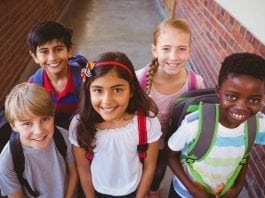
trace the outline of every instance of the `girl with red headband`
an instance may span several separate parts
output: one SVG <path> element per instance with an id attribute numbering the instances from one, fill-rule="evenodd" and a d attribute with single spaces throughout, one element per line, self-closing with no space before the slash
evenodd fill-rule
<path id="1" fill-rule="evenodd" d="M 73 118 L 69 130 L 70 135 L 69 139 L 73 145 L 79 174 L 82 187 L 86 197 L 140 197 L 144 198 L 147 194 L 154 174 L 159 146 L 159 139 L 161 135 L 161 127 L 157 116 L 157 108 L 155 104 L 144 92 L 140 87 L 132 63 L 125 54 L 118 52 L 108 52 L 101 55 L 93 62 L 89 62 L 86 67 L 82 72 L 83 81 L 81 105 L 81 112 Z M 146 130 L 146 142 L 144 151 L 141 154 L 137 149 L 137 145 L 139 148 L 139 128 L 138 124 L 140 116 L 144 117 L 144 122 L 141 122 Z"/>

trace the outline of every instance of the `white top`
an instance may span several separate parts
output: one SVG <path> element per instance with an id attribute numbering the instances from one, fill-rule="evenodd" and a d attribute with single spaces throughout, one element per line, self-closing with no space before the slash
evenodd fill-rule
<path id="1" fill-rule="evenodd" d="M 142 165 L 138 157 L 137 146 L 139 143 L 137 116 L 134 116 L 133 121 L 124 127 L 113 129 L 98 130 L 96 134 L 96 147 L 94 150 L 94 157 L 91 164 L 92 181 L 94 187 L 97 192 L 105 194 L 110 194 L 114 196 L 125 195 L 132 193 L 137 189 L 142 175 Z M 161 127 L 158 119 L 146 117 L 147 137 L 147 142 L 150 143 L 157 141 L 161 135 Z M 70 134 L 69 139 L 72 144 L 79 147 L 76 135 L 76 127 L 78 123 L 77 117 L 75 116 L 70 124 L 69 133 Z"/>
<path id="2" fill-rule="evenodd" d="M 222 183 L 226 184 L 227 181 L 236 169 L 238 162 L 242 159 L 245 150 L 245 146 L 244 123 L 235 128 L 231 129 L 225 127 L 219 123 L 218 125 L 217 132 L 216 141 L 207 156 L 203 160 L 194 162 L 193 167 L 200 175 L 205 183 L 214 189 L 217 185 Z M 198 110 L 186 116 L 178 130 L 171 136 L 168 142 L 169 148 L 174 151 L 181 151 L 182 154 L 187 154 L 188 146 L 192 143 L 195 138 L 197 134 L 198 124 L 199 119 Z M 265 144 L 265 115 L 261 113 L 258 113 L 259 119 L 259 130 L 256 139 L 256 144 Z M 177 192 L 184 197 L 189 197 L 190 195 L 186 189 L 179 180 L 175 176 L 173 180 L 174 187 Z M 184 159 L 182 162 L 184 169 L 189 176 L 192 177 L 192 175 Z"/>

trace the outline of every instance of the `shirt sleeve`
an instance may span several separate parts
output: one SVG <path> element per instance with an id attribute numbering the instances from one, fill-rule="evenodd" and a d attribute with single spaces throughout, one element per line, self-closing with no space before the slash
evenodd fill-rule
<path id="1" fill-rule="evenodd" d="M 159 121 L 157 117 L 152 118 L 148 117 L 147 120 L 147 129 L 148 139 L 148 143 L 151 143 L 157 141 L 160 137 L 162 135 L 160 122 Z"/>
<path id="2" fill-rule="evenodd" d="M 201 76 L 197 74 L 196 75 L 196 84 L 197 82 L 196 86 L 198 86 L 195 88 L 200 89 L 204 89 L 205 87 L 204 81 L 202 77 L 203 76 Z"/>
<path id="3" fill-rule="evenodd" d="M 78 115 L 77 115 L 75 116 L 74 116 L 70 124 L 69 129 L 69 139 L 70 143 L 74 145 L 75 146 L 80 147 L 79 143 L 78 145 L 77 136 L 77 131 L 78 119 Z"/>
<path id="4" fill-rule="evenodd" d="M 258 116 L 259 124 L 259 130 L 257 134 L 255 142 L 256 144 L 265 145 L 265 115 L 262 113 L 260 112 L 256 115 Z"/>
<path id="5" fill-rule="evenodd" d="M 0 157 L 0 183 L 1 195 L 6 196 L 23 190 L 18 180 L 15 172 L 13 167 L 13 162 L 10 149 L 9 143 L 8 142 L 2 151 Z"/>

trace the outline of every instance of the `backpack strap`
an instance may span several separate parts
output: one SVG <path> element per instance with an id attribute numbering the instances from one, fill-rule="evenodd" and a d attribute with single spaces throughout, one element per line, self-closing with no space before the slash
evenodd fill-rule
<path id="1" fill-rule="evenodd" d="M 147 151 L 148 146 L 147 139 L 146 119 L 145 115 L 142 114 L 144 113 L 138 112 L 137 116 L 138 124 L 138 130 L 139 144 L 137 145 L 137 149 L 140 161 L 143 163 L 144 159 L 147 155 L 146 151 Z M 94 156 L 94 153 L 92 152 L 88 152 L 86 153 L 86 157 L 90 162 L 93 158 Z"/>
<path id="2" fill-rule="evenodd" d="M 219 118 L 219 109 L 217 105 L 216 104 L 204 103 L 200 102 L 199 109 L 199 126 L 197 135 L 193 144 L 189 147 L 188 152 L 188 157 L 186 158 L 186 162 L 188 163 L 192 163 L 196 160 L 200 160 L 205 156 L 207 155 L 210 150 L 211 145 L 216 135 L 216 128 Z"/>
<path id="3" fill-rule="evenodd" d="M 143 90 L 145 90 L 147 82 L 147 74 L 149 67 L 149 65 L 147 65 L 144 70 L 142 75 L 140 79 L 140 85 Z"/>
<path id="4" fill-rule="evenodd" d="M 29 82 L 31 82 L 41 85 L 43 85 L 43 80 L 44 70 L 41 68 L 39 68 L 36 72 L 36 73 L 31 76 L 29 80 Z"/>
<path id="5" fill-rule="evenodd" d="M 23 176 L 24 171 L 25 167 L 25 158 L 23 152 L 23 148 L 20 141 L 19 134 L 19 133 L 13 131 L 11 134 L 10 141 L 10 149 L 14 166 L 14 169 L 17 175 L 17 177 L 21 185 L 25 187 L 30 194 L 34 197 L 38 197 L 39 196 L 39 192 L 31 188 L 28 182 Z"/>
<path id="6" fill-rule="evenodd" d="M 67 145 L 63 136 L 57 127 L 56 126 L 54 130 L 54 134 L 53 138 L 57 149 L 63 157 L 65 160 L 67 153 Z"/>
<path id="7" fill-rule="evenodd" d="M 10 139 L 10 149 L 14 166 L 14 169 L 17 175 L 19 181 L 21 185 L 25 187 L 30 194 L 34 197 L 38 197 L 40 195 L 38 191 L 31 188 L 28 182 L 23 176 L 23 175 L 25 168 L 25 157 L 23 152 L 23 148 L 20 141 L 20 136 L 18 132 L 16 132 L 12 131 Z M 67 146 L 63 136 L 57 127 L 55 127 L 54 132 L 54 136 L 53 136 L 56 147 L 60 153 L 63 157 L 65 159 L 67 151 Z"/>
<path id="8" fill-rule="evenodd" d="M 195 73 L 191 70 L 188 70 L 188 91 L 190 91 L 195 90 L 197 86 L 196 81 L 196 77 Z"/>
<path id="9" fill-rule="evenodd" d="M 228 180 L 226 184 L 220 193 L 220 196 L 224 195 L 227 190 L 228 190 L 233 186 L 234 182 L 239 174 L 243 166 L 247 161 L 247 159 L 250 153 L 252 148 L 255 141 L 256 136 L 258 129 L 258 119 L 256 115 L 254 115 L 248 119 L 245 125 L 245 130 L 244 128 L 246 138 L 245 139 L 245 152 L 243 157 L 236 168 L 236 169 L 229 179 Z"/>
<path id="10" fill-rule="evenodd" d="M 137 145 L 137 149 L 139 157 L 139 158 L 142 164 L 144 162 L 144 158 L 148 155 L 147 154 L 146 152 L 148 147 L 147 138 L 146 120 L 145 114 L 144 116 L 141 112 L 138 112 L 137 118 L 138 120 L 138 128 L 139 144 Z"/>

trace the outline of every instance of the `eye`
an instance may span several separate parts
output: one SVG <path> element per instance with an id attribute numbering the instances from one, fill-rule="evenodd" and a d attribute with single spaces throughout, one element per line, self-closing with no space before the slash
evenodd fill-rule
<path id="1" fill-rule="evenodd" d="M 55 50 L 56 52 L 60 52 L 60 51 L 64 50 L 64 47 L 60 46 L 62 47 L 56 47 Z"/>
<path id="2" fill-rule="evenodd" d="M 171 49 L 168 47 L 164 47 L 160 49 L 163 51 L 169 51 Z"/>
<path id="3" fill-rule="evenodd" d="M 235 101 L 237 99 L 236 96 L 235 96 L 231 94 L 227 94 L 226 97 L 226 98 L 231 101 Z"/>
<path id="4" fill-rule="evenodd" d="M 51 117 L 45 117 L 41 119 L 45 122 L 47 122 L 51 120 Z"/>
<path id="5" fill-rule="evenodd" d="M 40 50 L 39 53 L 42 54 L 48 54 L 49 51 L 47 50 Z"/>
<path id="6" fill-rule="evenodd" d="M 114 93 L 119 93 L 123 91 L 123 89 L 121 88 L 114 88 Z"/>
<path id="7" fill-rule="evenodd" d="M 99 95 L 103 93 L 103 90 L 99 88 L 93 88 L 92 91 L 92 93 L 97 94 Z"/>
<path id="8" fill-rule="evenodd" d="M 249 99 L 250 104 L 251 103 L 255 103 L 256 104 L 261 102 L 261 99 L 259 98 L 253 98 Z"/>

